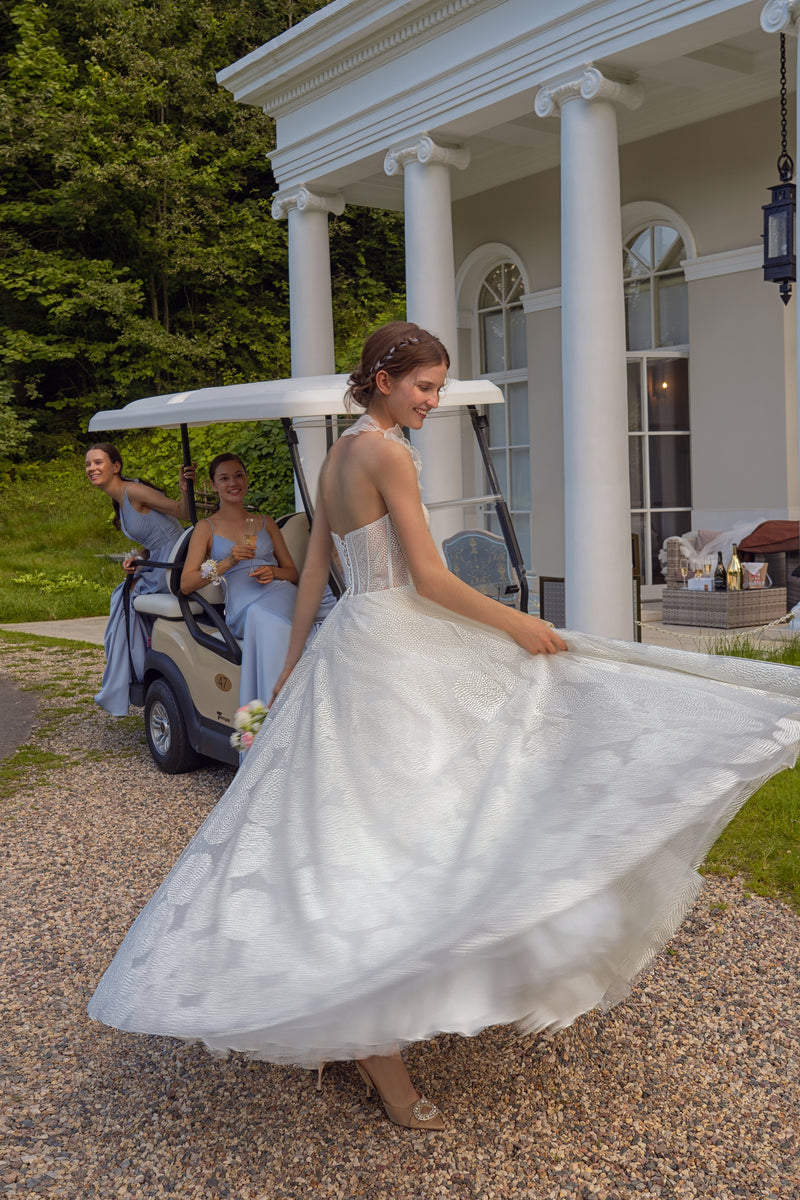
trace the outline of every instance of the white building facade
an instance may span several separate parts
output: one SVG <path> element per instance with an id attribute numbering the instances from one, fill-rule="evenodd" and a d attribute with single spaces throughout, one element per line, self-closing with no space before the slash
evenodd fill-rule
<path id="1" fill-rule="evenodd" d="M 292 372 L 306 375 L 334 370 L 327 217 L 350 202 L 405 212 L 407 316 L 437 333 L 450 348 L 456 376 L 492 378 L 507 393 L 505 410 L 489 414 L 492 451 L 530 573 L 566 577 L 567 625 L 610 636 L 631 637 L 630 530 L 640 534 L 644 585 L 661 585 L 656 555 L 665 537 L 694 528 L 730 529 L 737 521 L 800 516 L 795 298 L 784 308 L 775 286 L 762 281 L 761 217 L 780 151 L 778 33 L 786 31 L 790 88 L 795 92 L 796 26 L 800 6 L 790 1 L 676 0 L 668 5 L 619 0 L 338 0 L 220 73 L 219 80 L 240 102 L 259 105 L 276 120 L 274 217 L 289 219 Z M 483 489 L 471 439 L 454 416 L 435 416 L 420 436 L 426 500 L 434 502 Z M 302 449 L 312 475 L 325 449 L 310 432 Z"/>

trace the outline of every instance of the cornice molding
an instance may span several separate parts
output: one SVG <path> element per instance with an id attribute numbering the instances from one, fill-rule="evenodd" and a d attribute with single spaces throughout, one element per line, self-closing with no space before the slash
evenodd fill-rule
<path id="1" fill-rule="evenodd" d="M 717 277 L 750 270 L 761 269 L 763 265 L 763 249 L 761 245 L 757 245 L 684 260 L 682 265 L 687 282 Z"/>
<path id="2" fill-rule="evenodd" d="M 800 20 L 800 4 L 795 0 L 769 0 L 762 10 L 760 17 L 761 28 L 768 33 L 788 33 L 798 35 L 798 20 Z"/>
<path id="3" fill-rule="evenodd" d="M 470 154 L 468 149 L 458 146 L 443 146 L 438 144 L 427 134 L 423 134 L 411 142 L 389 149 L 384 160 L 384 173 L 390 177 L 400 174 L 409 162 L 418 162 L 422 164 L 438 163 L 464 170 L 469 164 Z"/>
<path id="4" fill-rule="evenodd" d="M 295 209 L 301 212 L 321 212 L 330 213 L 338 216 L 344 211 L 345 202 L 340 193 L 325 195 L 314 193 L 304 186 L 294 188 L 273 194 L 271 214 L 275 220 L 286 219 L 290 211 Z"/>
<path id="5" fill-rule="evenodd" d="M 563 105 L 572 99 L 605 100 L 620 104 L 632 111 L 641 106 L 644 96 L 644 91 L 640 84 L 618 82 L 608 78 L 594 65 L 587 64 L 575 74 L 554 80 L 542 86 L 536 94 L 534 108 L 536 115 L 542 118 L 558 114 Z"/>
<path id="6" fill-rule="evenodd" d="M 561 287 L 556 287 L 526 294 L 522 296 L 523 311 L 527 314 L 560 308 L 562 303 Z"/>
<path id="7" fill-rule="evenodd" d="M 337 61 L 308 75 L 296 84 L 287 88 L 271 97 L 269 111 L 278 115 L 283 109 L 296 107 L 296 101 L 312 94 L 361 68 L 372 60 L 387 53 L 401 51 L 407 43 L 485 2 L 485 0 L 445 0 L 435 8 L 387 32 L 382 36 L 371 39 Z M 219 72 L 220 82 L 224 82 L 224 72 Z"/>

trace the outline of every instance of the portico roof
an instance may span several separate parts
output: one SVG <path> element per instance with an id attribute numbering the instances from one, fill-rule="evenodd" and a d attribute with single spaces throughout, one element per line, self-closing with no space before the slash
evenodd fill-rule
<path id="1" fill-rule="evenodd" d="M 403 207 L 402 175 L 388 177 L 382 168 L 387 149 L 425 130 L 439 142 L 464 145 L 470 150 L 470 166 L 452 174 L 454 200 L 554 167 L 559 161 L 559 121 L 534 115 L 533 100 L 540 85 L 590 62 L 600 66 L 607 77 L 643 85 L 645 100 L 638 110 L 618 112 L 620 145 L 778 96 L 776 39 L 759 28 L 763 0 L 685 0 L 665 6 L 646 0 L 541 0 L 351 0 L 336 0 L 293 28 L 220 72 L 217 79 L 241 102 L 258 105 L 277 120 L 277 146 L 270 158 L 280 187 L 308 184 L 316 191 L 341 192 L 347 202 L 399 209 Z"/>

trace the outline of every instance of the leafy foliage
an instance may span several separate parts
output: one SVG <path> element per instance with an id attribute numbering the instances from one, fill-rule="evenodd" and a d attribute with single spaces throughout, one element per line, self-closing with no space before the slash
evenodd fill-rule
<path id="1" fill-rule="evenodd" d="M 259 423 L 224 423 L 190 430 L 190 443 L 193 461 L 198 465 L 198 491 L 208 486 L 207 473 L 208 464 L 219 453 L 232 452 L 241 458 L 248 472 L 248 493 L 246 501 L 248 507 L 277 517 L 295 509 L 291 467 L 291 460 L 280 422 Z M 132 476 L 143 477 L 171 495 L 177 496 L 178 465 L 182 458 L 179 434 L 174 430 L 152 430 L 143 435 L 139 432 L 129 433 L 118 439 L 116 444 L 123 457 L 125 473 Z"/>
<path id="2" fill-rule="evenodd" d="M 11 405 L 11 388 L 0 379 L 0 464 L 5 460 L 13 461 L 21 457 L 32 438 L 31 427 L 34 423 L 33 419 L 20 416 Z"/>
<path id="3" fill-rule="evenodd" d="M 12 0 L 0 42 L 0 144 L 2 248 L 0 252 L 0 376 L 11 382 L 17 418 L 36 421 L 36 454 L 44 458 L 75 439 L 93 410 L 119 406 L 140 395 L 286 375 L 290 372 L 286 224 L 272 220 L 269 199 L 276 185 L 266 159 L 275 136 L 271 120 L 257 109 L 237 104 L 215 80 L 215 72 L 322 6 L 320 0 L 100 0 Z M 338 340 L 359 341 L 377 314 L 402 305 L 402 226 L 398 215 L 351 208 L 330 223 Z"/>

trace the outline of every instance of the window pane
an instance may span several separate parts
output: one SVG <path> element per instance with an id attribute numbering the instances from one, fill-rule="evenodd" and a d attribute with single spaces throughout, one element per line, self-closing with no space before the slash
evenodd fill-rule
<path id="1" fill-rule="evenodd" d="M 667 538 L 684 534 L 691 528 L 691 510 L 676 511 L 650 514 L 650 524 L 652 544 L 650 568 L 651 573 L 649 582 L 657 585 L 666 583 L 658 556 L 658 552 L 662 547 Z"/>
<path id="2" fill-rule="evenodd" d="M 645 514 L 641 513 L 633 513 L 631 516 L 631 528 L 632 534 L 638 535 L 641 573 L 642 582 L 646 582 L 646 574 L 647 564 L 646 560 L 647 550 L 645 539 Z"/>
<path id="3" fill-rule="evenodd" d="M 526 327 L 525 316 L 522 307 L 516 307 L 508 311 L 509 337 L 509 354 L 510 360 L 509 369 L 524 369 L 527 363 Z"/>
<path id="4" fill-rule="evenodd" d="M 644 439 L 640 436 L 633 436 L 628 438 L 629 444 L 629 468 L 631 499 L 631 508 L 641 508 L 645 506 L 644 492 L 643 453 Z"/>
<path id="5" fill-rule="evenodd" d="M 690 440 L 688 435 L 661 435 L 649 437 L 649 461 L 650 505 L 654 508 L 691 507 L 690 461 Z"/>
<path id="6" fill-rule="evenodd" d="M 624 252 L 624 278 L 630 278 L 648 274 L 648 268 L 627 249 Z"/>
<path id="7" fill-rule="evenodd" d="M 651 228 L 649 227 L 635 237 L 629 244 L 630 250 L 648 267 L 652 267 L 651 238 Z"/>
<path id="8" fill-rule="evenodd" d="M 501 311 L 492 313 L 484 313 L 481 318 L 483 338 L 483 373 L 503 372 L 506 368 L 505 361 L 505 343 L 503 325 L 503 317 Z"/>
<path id="9" fill-rule="evenodd" d="M 485 277 L 483 293 L 487 296 L 486 306 L 502 304 L 503 296 L 503 275 L 502 266 L 497 266 Z"/>
<path id="10" fill-rule="evenodd" d="M 505 406 L 500 404 L 496 404 L 487 406 L 488 428 L 488 438 L 490 446 L 505 446 L 507 443 L 506 432 L 506 423 Z"/>
<path id="11" fill-rule="evenodd" d="M 638 281 L 627 286 L 625 296 L 627 347 L 630 351 L 650 349 L 652 345 L 651 318 L 651 301 L 649 281 Z"/>
<path id="12" fill-rule="evenodd" d="M 677 232 L 669 226 L 657 225 L 653 227 L 654 245 L 654 269 L 659 270 L 664 269 L 664 258 L 669 255 L 670 259 L 674 259 L 675 244 L 679 241 Z"/>
<path id="13" fill-rule="evenodd" d="M 647 364 L 648 415 L 649 430 L 656 431 L 689 430 L 690 424 L 688 389 L 688 359 L 650 359 Z"/>
<path id="14" fill-rule="evenodd" d="M 522 281 L 520 273 L 517 267 L 512 263 L 504 263 L 505 285 L 504 299 L 508 305 L 518 300 L 521 293 L 522 285 Z"/>
<path id="15" fill-rule="evenodd" d="M 527 446 L 529 441 L 529 421 L 528 388 L 527 383 L 517 382 L 509 385 L 507 389 L 507 403 L 509 419 L 510 441 L 512 445 Z"/>
<path id="16" fill-rule="evenodd" d="M 491 451 L 491 457 L 498 477 L 500 492 L 508 502 L 508 478 L 506 452 L 505 450 Z"/>
<path id="17" fill-rule="evenodd" d="M 512 509 L 530 510 L 531 505 L 530 476 L 530 453 L 529 448 L 510 451 L 511 467 L 511 488 L 510 505 Z"/>
<path id="18" fill-rule="evenodd" d="M 657 282 L 659 321 L 658 319 L 658 346 L 675 346 L 689 344 L 688 311 L 688 297 L 686 284 L 682 275 L 661 277 Z"/>
<path id="19" fill-rule="evenodd" d="M 628 431 L 637 431 L 642 429 L 642 396 L 641 379 L 642 375 L 641 362 L 637 361 L 627 362 L 628 400 Z"/>

